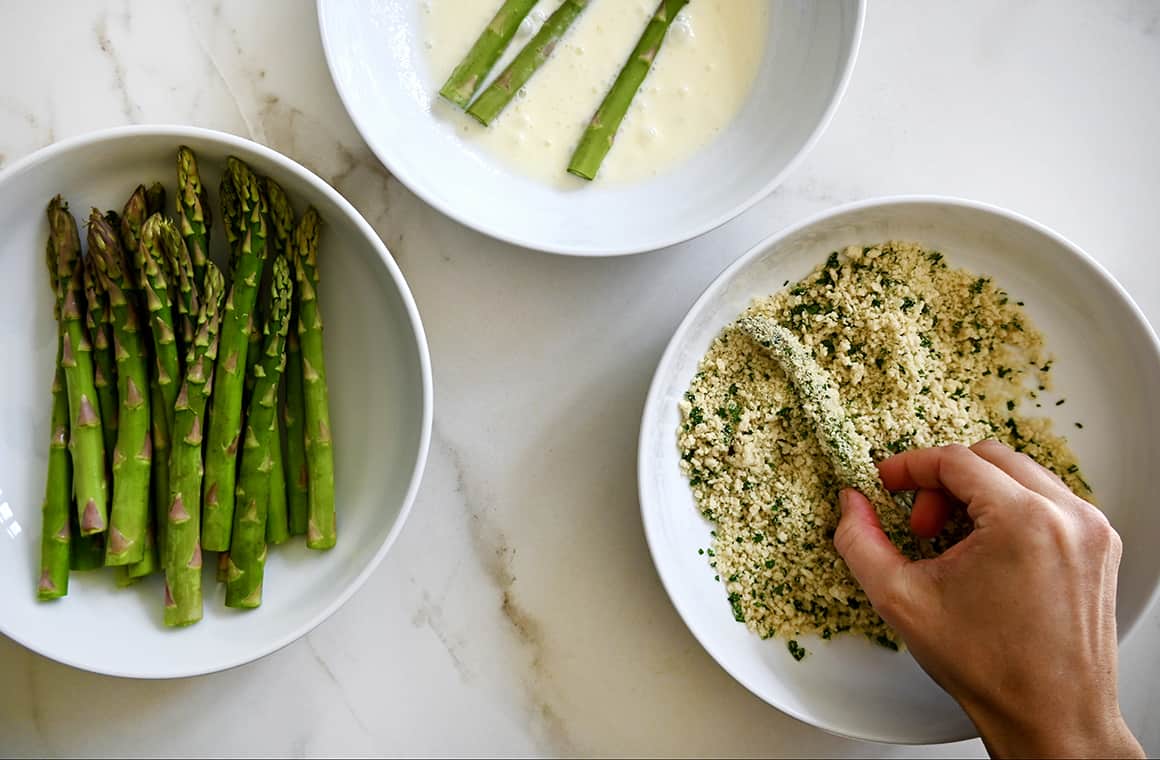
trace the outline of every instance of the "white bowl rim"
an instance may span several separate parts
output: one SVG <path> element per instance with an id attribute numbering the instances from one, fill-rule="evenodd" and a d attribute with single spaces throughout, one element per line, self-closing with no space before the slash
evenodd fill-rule
<path id="1" fill-rule="evenodd" d="M 765 699 L 747 677 L 725 665 L 694 627 L 692 611 L 678 601 L 675 579 L 664 570 L 660 560 L 660 526 L 646 505 L 645 489 L 646 475 L 644 464 L 647 432 L 655 426 L 661 409 L 661 387 L 680 344 L 696 316 L 736 272 L 784 240 L 812 226 L 853 212 L 896 205 L 950 206 L 988 213 L 1027 227 L 1047 237 L 1073 254 L 1077 263 L 1087 268 L 1089 273 L 1113 289 L 1151 340 L 1152 353 L 1160 354 L 1160 339 L 1135 301 L 1117 280 L 1096 260 L 1069 239 L 1042 224 L 1019 213 L 1000 206 L 958 197 L 929 194 L 909 194 L 877 197 L 848 203 L 819 212 L 767 236 L 718 274 L 692 305 L 676 329 L 659 361 L 644 404 L 638 442 L 638 495 L 646 541 L 655 568 L 667 595 L 691 634 L 719 666 L 754 695 L 791 717 L 835 735 L 856 740 L 898 744 L 928 744 L 905 736 L 889 735 L 864 735 L 848 732 L 832 722 L 809 717 L 800 710 L 772 703 Z M 1157 585 L 1136 619 L 1117 635 L 1121 643 L 1139 628 L 1143 620 L 1160 599 L 1160 585 Z M 977 738 L 973 732 L 944 739 L 948 743 Z"/>
<path id="2" fill-rule="evenodd" d="M 311 171 L 289 157 L 252 140 L 214 129 L 174 124 L 149 124 L 121 126 L 88 132 L 53 143 L 19 159 L 0 172 L 0 185 L 31 168 L 50 161 L 65 153 L 115 139 L 162 136 L 177 140 L 198 139 L 218 142 L 227 148 L 253 152 L 287 170 L 335 203 L 350 219 L 374 248 L 399 292 L 418 351 L 423 399 L 419 447 L 400 511 L 385 540 L 365 567 L 328 606 L 306 623 L 259 649 L 257 654 L 226 658 L 210 666 L 161 675 L 103 668 L 95 669 L 69 658 L 41 652 L 35 643 L 11 632 L 0 615 L 0 633 L 32 651 L 71 667 L 108 676 L 149 680 L 177 679 L 220 672 L 254 662 L 283 648 L 306 635 L 332 615 L 358 591 L 381 562 L 401 531 L 409 515 L 420 485 L 428 456 L 433 421 L 433 381 L 427 340 L 416 303 L 404 277 L 383 241 L 357 209 L 336 190 Z"/>
<path id="3" fill-rule="evenodd" d="M 530 250 L 575 257 L 609 257 L 624 256 L 659 250 L 693 240 L 727 223 L 747 211 L 772 192 L 809 154 L 830 124 L 844 96 L 859 54 L 866 16 L 867 0 L 855 0 L 857 8 L 852 46 L 836 87 L 819 122 L 793 158 L 762 187 L 733 209 L 683 233 L 627 248 L 567 245 L 547 243 L 509 234 L 471 218 L 442 201 L 433 189 L 415 181 L 415 177 L 401 172 L 375 146 L 369 136 L 367 127 L 351 106 L 351 98 L 335 73 L 334 58 L 328 36 L 323 5 L 329 0 L 315 0 L 321 39 L 332 80 L 346 111 L 365 142 L 390 173 L 427 204 L 458 223 L 501 241 Z"/>

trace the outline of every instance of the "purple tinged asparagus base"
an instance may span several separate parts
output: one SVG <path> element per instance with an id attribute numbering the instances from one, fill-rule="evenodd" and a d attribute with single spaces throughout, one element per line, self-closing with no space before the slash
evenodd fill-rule
<path id="1" fill-rule="evenodd" d="M 273 263 L 269 305 L 261 357 L 254 367 L 255 382 L 247 416 L 237 489 L 237 506 L 235 511 L 226 584 L 226 606 L 237 608 L 255 608 L 261 605 L 265 563 L 267 552 L 266 533 L 273 465 L 272 450 L 277 444 L 278 387 L 285 364 L 285 340 L 288 329 L 292 294 L 292 283 L 286 259 L 278 256 Z"/>
<path id="2" fill-rule="evenodd" d="M 83 276 L 81 268 L 79 233 L 74 219 L 62 199 L 58 196 L 50 202 L 47 211 L 50 229 L 46 255 L 54 267 L 57 286 L 60 290 L 61 350 L 60 366 L 64 369 L 70 414 L 70 447 L 74 476 L 74 493 L 80 536 L 105 532 L 108 520 L 108 489 L 104 444 L 90 343 L 82 322 L 81 293 Z"/>
<path id="3" fill-rule="evenodd" d="M 153 452 L 146 327 L 133 301 L 131 275 L 119 238 L 105 218 L 94 208 L 88 228 L 89 255 L 93 257 L 102 283 L 108 294 L 113 323 L 114 347 L 117 364 L 120 410 L 117 446 L 113 456 L 113 496 L 106 547 L 106 564 L 111 566 L 132 565 L 143 560 L 146 548 L 146 529 L 150 512 L 150 487 Z"/>
<path id="4" fill-rule="evenodd" d="M 587 180 L 595 179 L 603 161 L 613 144 L 617 132 L 636 94 L 649 72 L 673 21 L 689 0 L 661 0 L 631 55 L 587 127 L 570 161 L 568 172 Z"/>
<path id="5" fill-rule="evenodd" d="M 196 335 L 186 356 L 186 372 L 175 404 L 174 443 L 170 464 L 170 506 L 168 510 L 163 563 L 165 574 L 164 623 L 171 627 L 191 625 L 203 617 L 201 529 L 201 495 L 203 472 L 203 443 L 205 411 L 213 389 L 214 363 L 216 359 L 224 283 L 221 273 L 212 262 L 207 262 L 201 306 L 197 319 Z"/>

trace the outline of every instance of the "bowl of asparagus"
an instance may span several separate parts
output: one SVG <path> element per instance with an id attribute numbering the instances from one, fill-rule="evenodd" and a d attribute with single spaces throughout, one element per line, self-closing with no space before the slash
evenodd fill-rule
<path id="1" fill-rule="evenodd" d="M 68 140 L 33 154 L 0 174 L 0 215 L 7 233 L 0 249 L 5 297 L 0 300 L 0 351 L 13 361 L 0 378 L 0 547 L 0 631 L 45 656 L 94 672 L 141 678 L 179 677 L 211 672 L 249 662 L 297 639 L 334 612 L 378 565 L 406 518 L 421 476 L 430 435 L 432 396 L 429 360 L 421 321 L 405 280 L 378 236 L 352 206 L 320 179 L 289 159 L 250 141 L 204 129 L 161 126 L 120 128 Z"/>
<path id="2" fill-rule="evenodd" d="M 814 145 L 836 111 L 855 63 L 865 14 L 864 0 L 817 3 L 775 3 L 757 0 L 318 0 L 320 30 L 331 73 L 343 102 L 366 142 L 397 179 L 439 211 L 487 235 L 532 249 L 575 256 L 612 256 L 653 250 L 687 241 L 733 219 L 772 191 Z"/>

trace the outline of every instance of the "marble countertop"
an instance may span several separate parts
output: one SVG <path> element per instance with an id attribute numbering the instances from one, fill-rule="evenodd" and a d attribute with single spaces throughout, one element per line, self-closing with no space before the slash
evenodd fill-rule
<path id="1" fill-rule="evenodd" d="M 667 601 L 645 549 L 636 496 L 635 445 L 644 392 L 664 346 L 689 304 L 720 270 L 757 240 L 798 219 L 849 200 L 909 192 L 953 194 L 1007 206 L 1055 228 L 1099 259 L 1130 291 L 1152 323 L 1160 325 L 1160 150 L 1160 5 L 1149 0 L 978 2 L 971 3 L 877 2 L 869 10 L 861 57 L 837 118 L 811 154 L 778 190 L 742 217 L 697 241 L 659 252 L 615 260 L 578 260 L 530 253 L 479 236 L 426 207 L 381 167 L 360 139 L 334 91 L 321 50 L 314 4 L 308 0 L 109 0 L 59 4 L 0 0 L 7 41 L 0 48 L 0 166 L 61 138 L 125 123 L 170 122 L 208 126 L 253 138 L 295 158 L 338 188 L 374 225 L 407 275 L 429 332 L 438 401 L 430 464 L 411 519 L 381 568 L 344 608 L 303 640 L 251 666 L 192 680 L 146 683 L 94 676 L 50 662 L 0 637 L 0 755 L 588 754 L 862 756 L 983 755 L 980 742 L 916 749 L 864 744 L 833 737 L 783 716 L 731 680 L 698 646 Z M 1154 609 L 1122 648 L 1121 691 L 1126 718 L 1151 754 L 1160 754 L 1160 609 Z M 553 345 L 562 334 L 583 350 L 561 354 Z"/>

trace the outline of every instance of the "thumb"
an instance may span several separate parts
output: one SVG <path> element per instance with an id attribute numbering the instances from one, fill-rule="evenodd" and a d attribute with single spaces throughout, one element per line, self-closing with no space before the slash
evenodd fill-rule
<path id="1" fill-rule="evenodd" d="M 909 562 L 883 532 L 873 506 L 863 494 L 853 489 L 843 489 L 839 495 L 842 516 L 834 537 L 835 547 L 869 598 L 871 603 L 881 614 L 883 606 L 891 599 L 895 599 L 902 582 L 902 574 Z"/>

